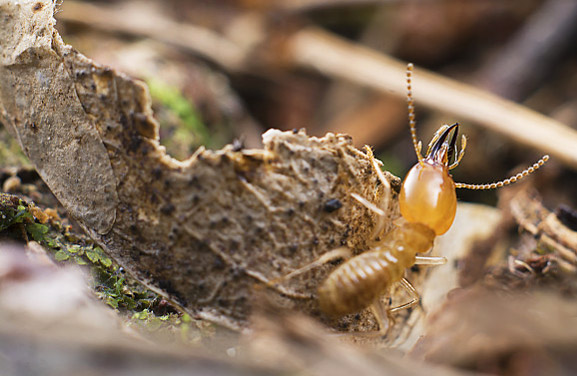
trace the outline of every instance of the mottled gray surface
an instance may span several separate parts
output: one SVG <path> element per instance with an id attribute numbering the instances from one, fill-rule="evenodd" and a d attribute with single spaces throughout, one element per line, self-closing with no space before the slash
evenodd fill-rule
<path id="1" fill-rule="evenodd" d="M 95 119 L 87 115 L 79 98 L 64 56 L 59 55 L 66 50 L 53 49 L 53 45 L 62 45 L 60 37 L 54 33 L 51 2 L 31 1 L 12 2 L 4 1 L 0 3 L 1 44 L 0 65 L 0 120 L 16 134 L 25 153 L 35 165 L 42 178 L 50 187 L 53 193 L 72 215 L 100 234 L 108 232 L 112 227 L 118 202 L 114 175 L 106 149 L 95 126 Z"/>

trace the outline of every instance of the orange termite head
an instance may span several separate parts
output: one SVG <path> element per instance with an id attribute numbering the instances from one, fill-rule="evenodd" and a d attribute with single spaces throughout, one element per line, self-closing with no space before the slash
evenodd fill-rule
<path id="1" fill-rule="evenodd" d="M 413 145 L 419 162 L 411 169 L 404 180 L 399 198 L 400 210 L 402 215 L 408 222 L 424 224 L 430 228 L 438 235 L 444 234 L 450 227 L 454 220 L 456 209 L 456 197 L 455 188 L 463 188 L 476 190 L 495 189 L 514 183 L 525 177 L 538 169 L 550 158 L 545 154 L 541 159 L 525 170 L 504 180 L 487 184 L 454 183 L 448 171 L 457 166 L 463 157 L 466 146 L 466 137 L 462 136 L 461 151 L 457 151 L 458 123 L 451 125 L 443 125 L 435 134 L 430 143 L 425 158 L 421 154 L 421 144 L 417 139 L 415 122 L 414 103 L 412 92 L 412 78 L 413 64 L 409 63 L 407 67 L 407 97 L 409 116 L 409 124 Z"/>
<path id="2" fill-rule="evenodd" d="M 454 183 L 449 173 L 449 169 L 457 166 L 463 154 L 465 141 L 463 137 L 463 149 L 458 154 L 456 145 L 459 123 L 450 126 L 444 125 L 438 130 L 430 143 L 425 158 L 419 158 L 419 162 L 409 171 L 402 185 L 399 201 L 401 214 L 408 222 L 421 223 L 429 227 L 438 235 L 444 234 L 451 226 L 455 217 L 457 202 Z"/>

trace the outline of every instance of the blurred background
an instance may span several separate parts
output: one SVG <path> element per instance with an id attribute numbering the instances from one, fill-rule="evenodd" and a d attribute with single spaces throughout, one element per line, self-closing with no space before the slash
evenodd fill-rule
<path id="1" fill-rule="evenodd" d="M 563 204 L 562 216 L 550 215 L 530 193 L 513 202 L 520 213 L 515 219 L 492 221 L 471 210 L 454 233 L 465 237 L 467 230 L 491 233 L 486 242 L 469 241 L 470 257 L 448 263 L 460 277 L 459 286 L 465 288 L 479 279 L 495 296 L 472 290 L 453 292 L 446 307 L 432 319 L 431 348 L 440 349 L 432 361 L 483 371 L 518 367 L 516 374 L 533 374 L 536 366 L 564 364 L 573 375 L 577 333 L 575 329 L 577 285 L 577 211 L 577 135 L 577 0 L 231 0 L 105 0 L 88 2 L 67 0 L 58 2 L 57 27 L 66 42 L 97 62 L 144 81 L 149 88 L 162 142 L 172 157 L 186 161 L 201 145 L 214 150 L 226 146 L 261 148 L 261 134 L 271 127 L 286 130 L 305 128 L 309 135 L 322 136 L 328 132 L 350 134 L 355 146 L 371 145 L 387 170 L 402 178 L 416 161 L 408 126 L 404 67 L 408 61 L 415 64 L 414 88 L 418 133 L 425 146 L 441 124 L 459 122 L 468 138 L 467 152 L 459 168 L 451 171 L 456 182 L 485 183 L 503 179 L 527 167 L 548 152 L 553 158 L 526 181 L 536 187 L 551 211 Z M 162 326 L 167 318 L 183 323 L 173 334 L 196 343 L 203 341 L 202 334 L 215 328 L 175 314 L 165 299 L 125 284 L 125 273 L 91 243 L 83 241 L 89 255 L 113 272 L 96 279 L 97 296 L 132 320 Z M 22 306 L 4 301 L 12 321 L 0 319 L 0 352 L 12 354 L 21 344 L 11 327 L 31 328 L 35 333 L 48 329 L 45 350 L 51 352 L 55 337 L 69 353 L 79 333 L 21 316 Z M 0 180 L 4 191 L 18 191 L 39 177 L 31 170 L 15 168 L 29 165 L 15 141 L 0 124 Z M 272 332 L 288 329 L 289 335 L 278 342 L 295 344 L 295 358 L 327 359 L 345 374 L 352 373 L 343 364 L 354 350 L 348 347 L 342 353 L 322 344 L 308 347 L 294 340 L 291 326 L 280 321 Z M 484 91 L 519 104 L 519 117 L 526 116 L 525 108 L 546 116 L 524 127 L 494 120 L 498 115 L 470 98 L 485 100 Z M 96 365 L 104 358 L 132 360 L 113 346 L 133 346 L 132 339 L 109 346 L 118 334 L 108 310 L 91 321 L 93 336 L 102 339 L 104 351 L 96 347 Z M 69 317 L 56 311 L 59 323 L 69 324 L 85 314 L 75 308 L 90 304 L 67 289 L 52 298 L 37 287 L 48 283 L 39 281 L 30 301 L 46 296 L 60 306 L 70 306 Z M 0 294 L 11 292 L 26 299 L 28 295 L 6 287 L 10 278 L 36 274 L 16 256 L 1 257 Z M 143 352 L 142 374 L 158 374 L 153 365 L 182 368 L 199 369 L 195 357 L 160 354 L 156 359 Z M 460 200 L 496 205 L 503 191 L 459 191 Z M 45 188 L 25 194 L 42 206 L 52 208 L 58 204 Z M 16 360 L 26 366 L 20 374 L 29 376 L 36 342 Z M 458 93 L 461 89 L 466 100 L 445 103 L 445 87 Z M 526 236 L 512 247 L 500 240 L 518 232 L 522 227 Z M 439 98 L 430 90 L 416 94 L 433 80 L 425 72 L 435 72 Z M 534 287 L 551 287 L 547 294 L 531 297 L 525 293 Z M 63 275 L 66 286 L 80 285 L 77 275 Z M 37 356 L 39 374 L 46 373 L 46 358 Z M 280 348 L 283 359 L 288 352 L 265 339 L 263 349 Z M 565 226 L 553 226 L 540 217 L 559 218 Z M 498 295 L 507 288 L 518 294 L 516 300 Z M 303 323 L 304 335 L 309 342 L 316 332 Z M 494 347 L 497 355 L 488 361 L 481 356 Z M 230 347 L 225 356 L 234 358 L 237 348 Z M 278 372 L 277 358 L 271 358 L 272 370 Z M 543 356 L 540 346 L 556 350 Z M 87 357 L 71 355 L 85 366 Z M 531 136 L 536 128 L 548 137 Z M 326 350 L 323 355 L 309 350 L 316 347 Z M 470 86 L 457 86 L 442 76 Z M 551 233 L 560 236 L 545 244 Z M 356 373 L 364 360 L 353 364 Z M 499 348 L 501 338 L 511 342 Z M 517 353 L 513 350 L 527 347 L 531 350 Z M 448 241 L 450 250 L 461 248 Z M 383 374 L 380 363 L 375 374 Z M 254 359 L 263 360 L 262 351 Z"/>
<path id="2" fill-rule="evenodd" d="M 577 127 L 577 2 L 564 0 L 465 1 L 461 0 L 204 0 L 132 1 L 109 0 L 92 2 L 64 1 L 57 16 L 59 30 L 67 42 L 97 62 L 111 66 L 145 81 L 149 86 L 157 119 L 161 125 L 161 141 L 173 157 L 184 160 L 200 145 L 215 149 L 237 140 L 247 147 L 260 147 L 260 133 L 270 128 L 286 130 L 305 128 L 310 135 L 321 136 L 328 132 L 350 134 L 357 146 L 371 145 L 390 171 L 402 177 L 415 161 L 408 130 L 406 100 L 400 95 L 368 88 L 362 82 L 344 78 L 351 67 L 346 60 L 333 63 L 331 52 L 336 44 L 344 49 L 352 58 L 369 50 L 356 48 L 361 46 L 415 65 L 417 70 L 424 68 L 522 104 L 573 128 Z M 514 169 L 534 163 L 545 151 L 514 142 L 509 138 L 448 112 L 427 108 L 416 100 L 418 134 L 426 146 L 435 130 L 443 123 L 461 122 L 461 130 L 469 136 L 468 151 L 460 167 L 453 171 L 455 181 L 485 183 L 506 178 Z M 554 159 L 533 179 L 553 206 L 561 203 L 575 205 L 574 187 L 577 180 L 572 168 Z M 312 35 L 320 37 L 319 52 L 312 63 L 291 45 L 298 37 L 301 42 Z M 497 200 L 494 192 L 459 192 L 462 199 L 493 203 Z M 330 72 L 321 68 L 326 63 L 333 67 Z M 416 76 L 413 85 L 416 91 L 420 83 Z"/>

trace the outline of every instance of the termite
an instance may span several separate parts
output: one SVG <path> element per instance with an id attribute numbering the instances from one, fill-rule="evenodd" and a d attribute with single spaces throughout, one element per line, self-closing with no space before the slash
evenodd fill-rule
<path id="1" fill-rule="evenodd" d="M 457 205 L 456 188 L 462 188 L 478 190 L 493 189 L 514 183 L 538 169 L 549 159 L 548 155 L 543 156 L 540 160 L 522 172 L 502 181 L 478 185 L 454 182 L 448 171 L 459 165 L 466 147 L 466 137 L 462 136 L 460 151 L 457 145 L 459 124 L 442 125 L 432 138 L 425 156 L 421 156 L 421 144 L 417 139 L 413 97 L 411 84 L 413 65 L 408 63 L 406 76 L 409 125 L 414 149 L 417 157 L 417 162 L 410 170 L 403 181 L 399 197 L 400 211 L 402 218 L 392 230 L 374 244 L 372 248 L 354 257 L 350 257 L 350 250 L 341 248 L 328 252 L 314 262 L 287 275 L 283 279 L 299 274 L 338 258 L 349 258 L 333 270 L 316 291 L 320 310 L 327 315 L 339 317 L 348 314 L 358 312 L 367 307 L 371 308 L 379 326 L 379 333 L 387 334 L 390 314 L 413 306 L 419 303 L 419 296 L 416 290 L 404 276 L 404 271 L 414 265 L 440 265 L 446 262 L 445 257 L 431 256 L 417 256 L 432 248 L 435 237 L 446 233 L 454 221 Z M 383 297 L 398 282 L 408 291 L 412 298 L 409 302 L 392 308 L 383 303 Z M 390 190 L 388 182 L 372 154 L 371 148 L 367 148 L 367 152 L 380 181 Z M 353 192 L 352 196 L 379 215 L 384 216 L 384 211 Z"/>

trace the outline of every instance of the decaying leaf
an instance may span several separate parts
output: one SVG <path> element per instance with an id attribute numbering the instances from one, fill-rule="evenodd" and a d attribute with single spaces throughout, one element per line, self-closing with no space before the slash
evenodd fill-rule
<path id="1" fill-rule="evenodd" d="M 551 212 L 545 208 L 537 194 L 524 191 L 522 191 L 514 197 L 510 204 L 512 213 L 516 220 L 522 228 L 534 237 L 538 242 L 536 248 L 547 253 L 549 258 L 554 259 L 564 267 L 575 273 L 577 269 L 577 232 L 563 224 L 556 214 Z M 528 255 L 523 255 L 525 259 L 529 258 Z M 538 253 L 531 256 L 541 256 Z"/>
<path id="2" fill-rule="evenodd" d="M 238 150 L 230 145 L 219 151 L 199 150 L 185 162 L 174 161 L 159 145 L 158 126 L 151 114 L 149 96 L 144 85 L 112 70 L 94 63 L 64 43 L 54 29 L 53 2 L 45 1 L 0 1 L 3 22 L 0 26 L 2 57 L 0 68 L 0 119 L 15 135 L 42 177 L 66 209 L 106 252 L 139 280 L 182 306 L 191 314 L 234 328 L 246 326 L 255 291 L 265 293 L 281 307 L 317 313 L 316 301 L 298 298 L 298 294 L 311 294 L 329 267 L 308 273 L 273 288 L 269 287 L 271 282 L 314 260 L 327 251 L 345 245 L 357 250 L 367 249 L 376 228 L 389 228 L 397 206 L 391 204 L 384 222 L 350 196 L 353 191 L 379 206 L 388 199 L 389 191 L 379 182 L 369 156 L 353 147 L 347 136 L 329 134 L 323 138 L 311 138 L 300 132 L 269 131 L 264 136 L 264 150 Z M 393 186 L 398 188 L 398 179 L 387 175 Z"/>
<path id="3" fill-rule="evenodd" d="M 66 51 L 53 29 L 52 2 L 23 2 L 1 1 L 0 6 L 2 21 L 0 68 L 2 79 L 0 94 L 0 109 L 3 123 L 14 130 L 23 149 L 60 202 L 67 207 L 71 214 L 99 233 L 105 233 L 110 230 L 115 218 L 115 212 L 118 202 L 113 171 L 104 146 L 92 118 L 87 115 L 71 76 L 80 72 L 72 72 L 65 62 Z M 61 126 L 69 123 L 69 127 Z"/>
<path id="4" fill-rule="evenodd" d="M 522 230 L 519 240 L 515 245 L 508 256 L 508 263 L 491 267 L 483 277 L 483 283 L 488 286 L 511 290 L 526 290 L 541 286 L 553 287 L 564 292 L 568 296 L 576 296 L 577 292 L 577 232 L 563 223 L 562 218 L 544 207 L 539 196 L 536 192 L 525 189 L 521 189 L 507 201 L 513 218 L 519 225 Z"/>

